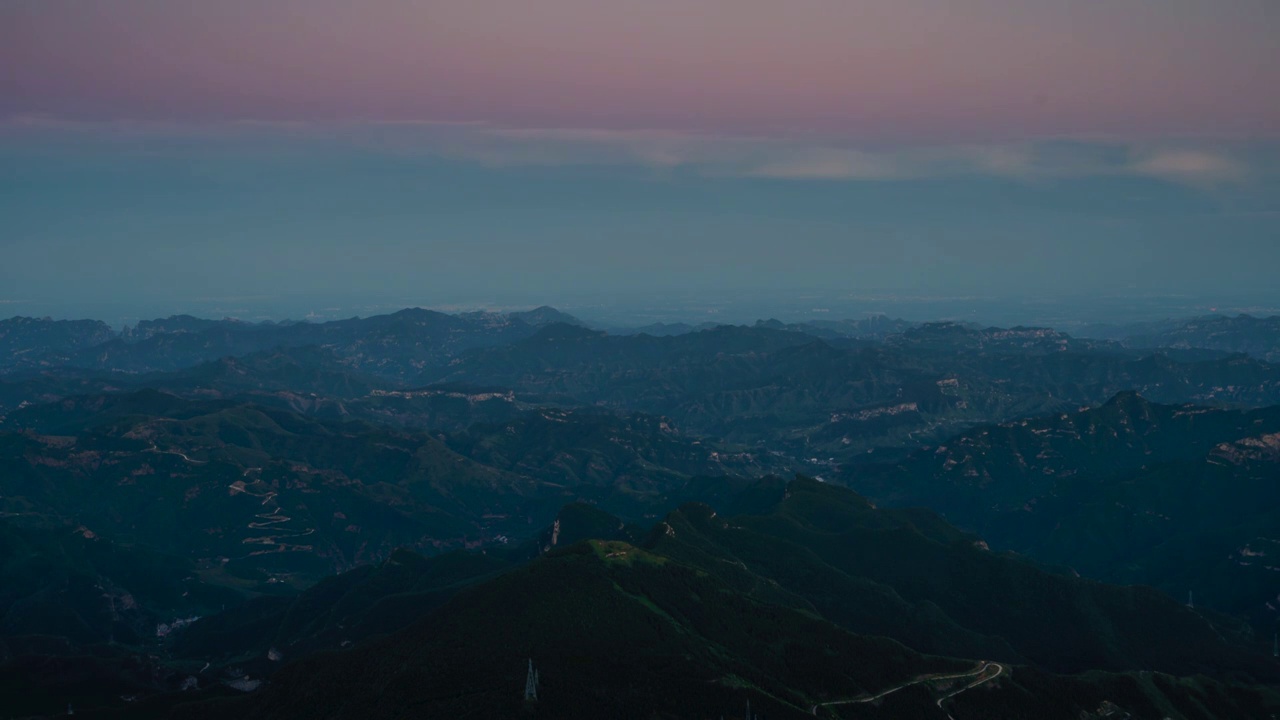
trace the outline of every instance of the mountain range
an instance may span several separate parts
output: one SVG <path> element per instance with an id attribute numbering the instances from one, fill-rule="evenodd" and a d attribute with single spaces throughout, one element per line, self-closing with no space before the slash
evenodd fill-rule
<path id="1" fill-rule="evenodd" d="M 846 321 L 600 330 L 549 307 L 527 312 L 445 314 L 421 309 L 327 323 L 255 323 L 176 316 L 116 331 L 97 321 L 0 320 L 0 691 L 11 715 L 121 717 L 678 717 L 761 716 L 952 718 L 1267 718 L 1280 711 L 1280 671 L 1272 647 L 1279 624 L 1280 376 L 1270 318 L 1213 318 L 1078 332 L 870 318 Z M 537 701 L 523 698 L 530 661 L 537 671 Z"/>

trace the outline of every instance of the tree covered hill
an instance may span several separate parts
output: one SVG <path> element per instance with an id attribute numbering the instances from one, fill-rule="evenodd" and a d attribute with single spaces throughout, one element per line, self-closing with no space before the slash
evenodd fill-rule
<path id="1" fill-rule="evenodd" d="M 667 516 L 644 540 L 586 540 L 547 553 L 531 563 L 465 589 L 406 628 L 341 652 L 308 656 L 277 671 L 259 693 L 241 699 L 186 702 L 171 707 L 175 717 L 396 717 L 409 708 L 422 717 L 487 716 L 604 717 L 715 717 L 746 705 L 770 717 L 874 717 L 876 712 L 924 718 L 1106 717 L 1108 712 L 1152 718 L 1172 707 L 1184 718 L 1264 717 L 1280 705 L 1280 696 L 1241 681 L 1274 680 L 1274 665 L 1221 638 L 1205 618 L 1150 590 L 1111 587 L 1039 570 L 1024 561 L 992 553 L 930 514 L 877 510 L 847 490 L 800 479 L 792 482 L 767 481 L 761 489 L 778 495 L 763 514 L 720 516 L 706 506 L 689 505 Z M 952 659 L 912 649 L 912 643 L 970 643 L 971 652 Z M 521 689 L 530 657 L 539 671 L 538 701 L 526 704 Z M 885 601 L 918 606 L 898 619 L 868 601 L 878 592 Z M 1199 666 L 1218 676 L 1181 680 L 1145 668 L 1191 673 Z M 1110 666 L 1081 676 L 1054 676 L 1048 669 Z M 878 629 L 858 628 L 858 614 L 880 617 Z M 912 638 L 911 621 L 933 623 L 932 632 Z M 871 701 L 877 694 L 900 687 L 901 694 Z"/>
<path id="2" fill-rule="evenodd" d="M 879 501 L 896 505 L 926 505 L 944 514 L 950 521 L 983 535 L 996 547 L 1014 550 L 1110 582 L 1151 584 L 1181 599 L 1192 593 L 1201 604 L 1251 618 L 1265 641 L 1278 619 L 1274 601 L 1280 582 L 1274 559 L 1280 552 L 1280 485 L 1280 408 L 1237 410 L 1187 405 L 1161 405 L 1132 392 L 1119 394 L 1101 407 L 978 428 L 917 452 L 900 463 L 851 469 L 844 481 Z"/>

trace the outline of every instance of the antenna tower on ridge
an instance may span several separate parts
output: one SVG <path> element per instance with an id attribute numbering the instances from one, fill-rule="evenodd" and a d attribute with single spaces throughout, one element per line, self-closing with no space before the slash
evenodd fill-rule
<path id="1" fill-rule="evenodd" d="M 529 659 L 525 690 L 525 700 L 537 700 L 538 674 L 533 665 L 531 659 Z"/>

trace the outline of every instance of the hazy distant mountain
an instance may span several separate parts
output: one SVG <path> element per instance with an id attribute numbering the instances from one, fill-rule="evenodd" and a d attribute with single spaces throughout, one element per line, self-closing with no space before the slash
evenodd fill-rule
<path id="1" fill-rule="evenodd" d="M 1081 327 L 1078 332 L 1081 336 L 1111 340 L 1130 348 L 1161 348 L 1169 350 L 1200 351 L 1223 353 L 1242 353 L 1270 361 L 1280 360 L 1280 316 L 1256 317 L 1246 314 L 1236 316 L 1212 315 L 1189 319 L 1169 320 L 1118 325 L 1096 324 Z"/>
<path id="2" fill-rule="evenodd" d="M 11 331 L 13 349 L 7 354 L 7 366 L 21 368 L 61 366 L 133 372 L 173 371 L 228 356 L 238 356 L 275 349 L 311 346 L 324 348 L 357 370 L 393 380 L 410 379 L 425 367 L 443 362 L 465 349 L 507 343 L 530 335 L 548 323 L 580 323 L 570 316 L 546 307 L 522 313 L 473 313 L 453 315 L 415 308 L 384 315 L 320 323 L 248 323 L 230 319 L 208 320 L 182 316 L 143 322 L 123 335 L 113 336 L 104 324 L 102 332 L 71 340 L 53 341 L 56 326 L 66 336 L 72 327 L 51 325 L 38 333 L 21 325 L 22 332 Z"/>
<path id="3" fill-rule="evenodd" d="M 848 459 L 871 448 L 927 442 L 973 424 L 1100 404 L 1117 392 L 1134 388 L 1163 401 L 1260 405 L 1280 403 L 1280 367 L 1247 358 L 1223 358 L 1193 363 L 1127 350 L 1113 343 L 1075 339 L 1045 328 L 976 329 L 954 324 L 935 324 L 915 328 L 870 346 L 839 347 L 808 334 L 765 327 L 724 327 L 670 337 L 618 336 L 556 324 L 514 344 L 470 351 L 422 379 L 508 389 L 565 403 L 597 405 L 670 417 L 686 431 L 805 457 Z"/>
<path id="4" fill-rule="evenodd" d="M 539 327 L 559 323 L 575 325 L 585 325 L 581 321 L 569 314 L 548 306 L 542 306 L 532 310 L 509 312 L 504 315 L 511 320 L 521 322 L 534 327 Z"/>
<path id="5" fill-rule="evenodd" d="M 1120 353 L 1124 350 L 1114 342 L 1075 338 L 1068 334 L 1044 327 L 981 327 L 970 324 L 950 322 L 923 323 L 888 336 L 886 340 L 891 346 L 910 349 L 987 354 L 1001 354 L 1094 353 Z"/>
<path id="6" fill-rule="evenodd" d="M 868 318 L 787 323 L 774 319 L 757 321 L 753 326 L 773 329 L 804 333 L 823 338 L 882 338 L 914 327 L 917 323 L 880 316 L 873 316 Z M 678 322 L 674 323 L 659 323 L 633 328 L 610 329 L 610 334 L 621 335 L 644 334 L 661 337 L 711 330 L 721 325 L 716 323 L 706 322 L 695 325 Z"/>
<path id="7" fill-rule="evenodd" d="M 759 324 L 755 327 L 727 326 L 670 337 L 614 336 L 573 324 L 557 323 L 536 328 L 496 315 L 449 316 L 427 311 L 407 311 L 362 321 L 266 328 L 216 320 L 213 330 L 163 332 L 135 344 L 117 339 L 91 350 L 107 365 L 116 351 L 139 357 L 122 364 L 174 366 L 200 362 L 161 373 L 126 373 L 89 369 L 49 369 L 12 372 L 0 379 L 0 419 L 22 403 L 42 403 L 77 394 L 155 388 L 192 398 L 235 398 L 334 420 L 358 418 L 402 426 L 455 432 L 477 422 L 504 422 L 533 407 L 604 406 L 614 411 L 668 417 L 685 432 L 737 445 L 760 467 L 772 467 L 767 457 L 781 455 L 820 475 L 830 463 L 866 459 L 866 451 L 917 447 L 974 425 L 1099 404 L 1119 391 L 1137 390 L 1157 401 L 1255 406 L 1280 403 L 1280 368 L 1248 357 L 1222 356 L 1193 361 L 1128 349 L 1110 341 L 1080 340 L 1046 328 L 979 328 L 950 323 L 925 324 L 878 340 L 827 339 Z M 302 333 L 293 339 L 347 340 L 225 355 L 228 346 L 243 349 L 289 339 L 288 333 Z"/>
<path id="8" fill-rule="evenodd" d="M 0 370 L 19 364 L 37 366 L 43 362 L 43 357 L 64 355 L 107 342 L 113 338 L 114 334 L 109 326 L 98 320 L 63 320 L 41 319 L 16 316 L 5 320 L 0 320 Z"/>
<path id="9" fill-rule="evenodd" d="M 1280 362 L 1280 316 L 1258 318 L 1243 314 L 1235 317 L 1215 315 L 1198 318 L 1163 328 L 1128 328 L 1121 339 L 1126 346 L 1143 348 L 1162 347 L 1185 349 L 1204 349 L 1235 353 L 1244 353 L 1272 362 Z"/>
<path id="10" fill-rule="evenodd" d="M 802 332 L 825 338 L 878 339 L 905 332 L 912 328 L 916 327 L 920 324 L 880 315 L 860 319 L 822 320 L 793 323 L 784 323 L 775 319 L 756 321 L 755 326 L 795 332 Z"/>
<path id="11" fill-rule="evenodd" d="M 189 315 L 175 315 L 167 318 L 140 321 L 136 326 L 124 328 L 120 337 L 136 341 L 143 340 L 158 335 L 178 333 L 199 333 L 226 326 L 271 327 L 276 323 L 249 323 L 230 318 L 218 319 L 197 318 Z"/>
<path id="12" fill-rule="evenodd" d="M 706 322 L 695 325 L 681 322 L 671 323 L 664 323 L 660 322 L 638 327 L 609 328 L 609 335 L 649 335 L 657 337 L 662 337 L 685 334 L 698 331 L 709 330 L 719 326 L 717 323 Z"/>

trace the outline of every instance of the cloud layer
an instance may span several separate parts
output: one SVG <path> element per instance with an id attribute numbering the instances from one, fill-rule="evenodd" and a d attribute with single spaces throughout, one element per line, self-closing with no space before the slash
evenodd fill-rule
<path id="1" fill-rule="evenodd" d="M 215 123 L 85 122 L 35 116 L 15 116 L 0 124 L 0 143 L 37 135 L 53 143 L 70 136 L 87 134 L 145 145 L 172 138 L 198 139 L 204 142 L 262 142 L 270 144 L 321 143 L 334 147 L 352 147 L 371 152 L 433 156 L 496 168 L 543 167 L 617 167 L 656 173 L 686 173 L 708 178 L 746 178 L 799 181 L 900 181 L 943 177 L 984 176 L 1030 181 L 1095 177 L 1144 177 L 1174 183 L 1202 186 L 1246 183 L 1275 172 L 1276 144 L 1191 139 L 1137 142 L 1114 139 L 1054 139 L 1011 143 L 859 146 L 834 139 L 723 135 L 656 130 L 621 130 L 586 128 L 513 128 L 483 122 L 385 121 L 337 123 L 247 120 Z"/>
<path id="2" fill-rule="evenodd" d="M 1164 181 L 1200 185 L 1247 182 L 1260 168 L 1252 168 L 1247 151 L 1230 143 L 1190 140 L 1138 143 L 1115 140 L 1053 140 L 990 144 L 859 147 L 838 141 L 696 134 L 656 131 L 622 131 L 591 129 L 509 129 L 475 125 L 431 131 L 420 137 L 424 148 L 446 155 L 496 166 L 547 165 L 631 165 L 655 170 L 686 171 L 705 176 L 807 181 L 891 181 L 971 175 L 1031 180 L 1074 177 L 1117 176 L 1147 177 Z"/>

